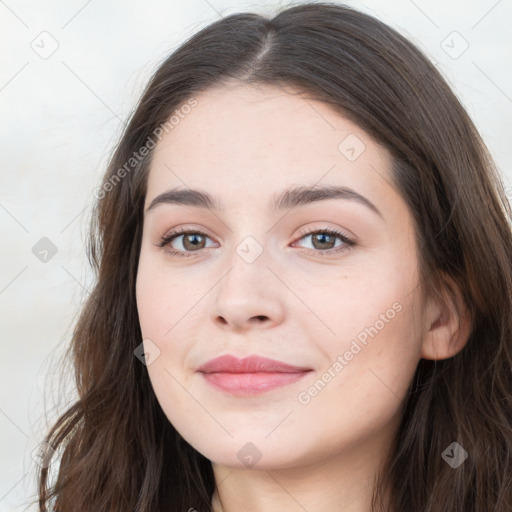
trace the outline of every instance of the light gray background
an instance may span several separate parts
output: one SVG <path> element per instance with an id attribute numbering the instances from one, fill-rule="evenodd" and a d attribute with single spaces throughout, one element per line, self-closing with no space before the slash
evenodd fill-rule
<path id="1" fill-rule="evenodd" d="M 0 511 L 23 510 L 35 491 L 35 462 L 30 458 L 45 429 L 44 407 L 51 421 L 73 396 L 70 373 L 61 390 L 48 372 L 70 338 L 74 320 L 92 282 L 84 245 L 94 188 L 98 185 L 110 151 L 151 72 L 168 53 L 197 30 L 221 16 L 245 10 L 267 13 L 289 2 L 271 2 L 208 0 L 161 0 L 131 1 L 112 0 L 32 1 L 0 0 L 0 42 L 2 46 L 0 77 L 1 146 L 0 157 L 0 224 L 2 228 L 2 250 L 0 254 L 0 333 L 2 342 L 0 405 L 1 450 L 0 481 Z M 382 19 L 418 44 L 432 58 L 459 96 L 478 127 L 499 166 L 512 197 L 511 147 L 510 142 L 512 111 L 511 34 L 512 4 L 505 0 L 370 0 L 345 2 Z M 50 238 L 58 252 L 44 263 L 31 250 L 42 237 Z"/>

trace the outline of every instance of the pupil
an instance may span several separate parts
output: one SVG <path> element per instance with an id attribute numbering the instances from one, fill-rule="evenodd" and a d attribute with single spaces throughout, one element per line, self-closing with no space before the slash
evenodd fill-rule
<path id="1" fill-rule="evenodd" d="M 190 234 L 185 237 L 185 242 L 184 244 L 186 248 L 188 243 L 190 243 L 191 244 L 193 248 L 197 248 L 199 241 L 198 243 L 197 238 L 199 238 L 202 236 L 195 234 Z M 191 240 L 194 238 L 196 238 L 195 242 Z"/>
<path id="2" fill-rule="evenodd" d="M 332 239 L 331 235 L 325 234 L 317 234 L 314 238 L 314 240 L 320 242 L 320 244 L 329 244 L 329 242 L 332 242 L 331 237 Z"/>

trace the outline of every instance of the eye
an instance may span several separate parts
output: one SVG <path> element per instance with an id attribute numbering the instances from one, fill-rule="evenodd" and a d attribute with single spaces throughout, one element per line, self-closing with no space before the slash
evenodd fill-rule
<path id="1" fill-rule="evenodd" d="M 209 237 L 200 231 L 188 230 L 183 229 L 169 233 L 163 236 L 157 245 L 160 247 L 170 246 L 170 248 L 166 250 L 173 256 L 186 257 L 192 256 L 192 254 L 187 254 L 187 252 L 197 252 L 206 247 L 205 245 L 206 241 Z M 172 247 L 172 243 L 181 238 L 182 238 L 178 245 L 180 245 L 177 250 Z"/>
<path id="2" fill-rule="evenodd" d="M 157 246 L 162 247 L 170 246 L 166 251 L 173 256 L 184 257 L 194 256 L 193 252 L 199 252 L 206 247 L 206 240 L 211 237 L 200 231 L 194 230 L 181 229 L 162 236 Z M 310 230 L 301 232 L 302 237 L 299 240 L 310 238 L 313 245 L 312 251 L 318 254 L 324 254 L 339 253 L 348 250 L 356 243 L 345 234 L 334 229 L 325 228 L 323 229 Z M 178 245 L 182 247 L 173 247 L 173 243 L 182 238 Z M 342 242 L 336 245 L 336 240 L 340 240 Z"/>
<path id="3" fill-rule="evenodd" d="M 323 229 L 309 230 L 301 233 L 302 237 L 299 240 L 310 239 L 313 246 L 312 251 L 322 254 L 339 253 L 349 249 L 356 244 L 355 242 L 345 234 L 337 230 L 328 228 Z M 336 239 L 340 240 L 342 242 L 336 245 Z"/>

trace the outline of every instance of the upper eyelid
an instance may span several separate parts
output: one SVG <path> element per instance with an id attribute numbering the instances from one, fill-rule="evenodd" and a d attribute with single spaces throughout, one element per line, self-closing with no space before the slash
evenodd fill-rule
<path id="1" fill-rule="evenodd" d="M 214 238 L 206 232 L 201 228 L 185 228 L 181 227 L 174 230 L 170 230 L 163 235 L 163 237 L 172 236 L 176 236 L 186 234 L 195 233 L 208 236 Z M 323 226 L 325 227 L 309 228 L 299 228 L 299 235 L 306 236 L 317 232 L 328 231 L 338 231 L 342 232 L 347 231 L 340 228 L 335 228 L 329 227 Z M 352 235 L 346 234 L 347 237 L 352 237 Z"/>
<path id="2" fill-rule="evenodd" d="M 355 240 L 355 236 L 353 235 L 347 230 L 343 228 L 336 228 L 325 226 L 324 227 L 312 228 L 301 228 L 299 234 L 301 237 L 310 235 L 319 232 L 329 231 L 338 232 L 347 238 L 352 239 L 350 240 Z"/>
<path id="3" fill-rule="evenodd" d="M 196 233 L 201 235 L 205 235 L 211 238 L 215 238 L 206 232 L 205 232 L 204 228 L 196 228 L 190 227 L 183 228 L 182 226 L 178 228 L 169 230 L 160 238 L 177 237 L 185 234 Z"/>

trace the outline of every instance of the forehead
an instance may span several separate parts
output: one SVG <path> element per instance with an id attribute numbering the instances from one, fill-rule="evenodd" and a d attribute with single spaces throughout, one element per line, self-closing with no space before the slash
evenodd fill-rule
<path id="1" fill-rule="evenodd" d="M 155 147 L 149 174 L 146 206 L 153 197 L 165 189 L 177 186 L 208 189 L 214 195 L 220 197 L 230 196 L 247 197 L 252 194 L 269 195 L 294 185 L 341 185 L 365 190 L 367 195 L 377 194 L 384 181 L 390 183 L 390 158 L 388 152 L 373 140 L 360 128 L 327 105 L 289 88 L 264 85 L 254 86 L 236 84 L 208 89 L 193 97 L 196 102 L 162 138 Z"/>

